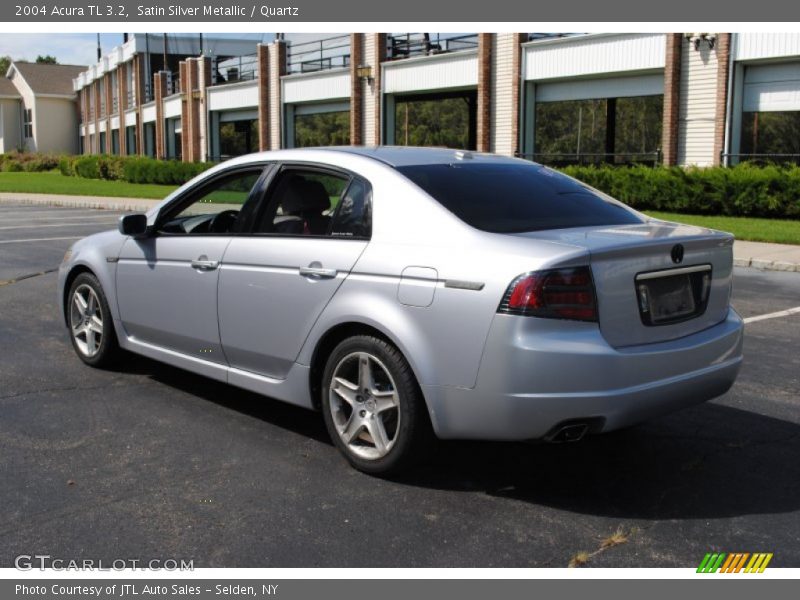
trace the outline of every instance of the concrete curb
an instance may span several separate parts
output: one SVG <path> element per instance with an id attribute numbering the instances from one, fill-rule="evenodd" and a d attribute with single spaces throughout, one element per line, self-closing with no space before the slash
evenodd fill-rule
<path id="1" fill-rule="evenodd" d="M 137 212 L 146 212 L 158 204 L 162 200 L 131 198 L 83 196 L 63 196 L 59 195 L 3 192 L 0 196 L 0 202 L 12 202 L 20 204 L 40 205 L 45 206 L 95 209 L 104 210 L 115 210 Z"/>
<path id="2" fill-rule="evenodd" d="M 21 193 L 5 193 L 0 193 L 0 203 L 5 202 L 48 206 L 141 212 L 146 212 L 158 204 L 161 200 L 111 197 L 73 196 Z M 734 266 L 753 268 L 760 270 L 791 272 L 800 272 L 800 246 L 740 241 L 734 243 Z"/>
<path id="3" fill-rule="evenodd" d="M 760 270 L 782 271 L 789 272 L 800 272 L 800 264 L 783 261 L 777 261 L 754 258 L 734 258 L 734 266 L 739 267 L 748 267 Z"/>

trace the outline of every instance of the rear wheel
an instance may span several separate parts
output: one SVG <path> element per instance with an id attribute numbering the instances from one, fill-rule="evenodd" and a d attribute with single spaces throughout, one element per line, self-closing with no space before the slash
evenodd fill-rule
<path id="1" fill-rule="evenodd" d="M 372 336 L 355 336 L 345 340 L 336 347 L 328 359 L 323 377 L 322 404 L 326 426 L 334 443 L 354 467 L 364 472 L 383 475 L 397 472 L 411 465 L 429 450 L 433 435 L 425 404 L 408 363 L 396 348 L 383 340 Z"/>
<path id="2" fill-rule="evenodd" d="M 97 367 L 106 366 L 112 363 L 119 353 L 119 348 L 107 299 L 97 278 L 89 273 L 82 273 L 75 278 L 69 291 L 67 308 L 68 322 L 72 344 L 79 358 L 87 364 Z"/>

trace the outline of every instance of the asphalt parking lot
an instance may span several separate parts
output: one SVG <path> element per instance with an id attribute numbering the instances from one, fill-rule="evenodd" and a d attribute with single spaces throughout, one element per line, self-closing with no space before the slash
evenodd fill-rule
<path id="1" fill-rule="evenodd" d="M 196 567 L 563 567 L 584 551 L 591 566 L 695 567 L 707 551 L 774 552 L 771 566 L 800 567 L 800 314 L 747 324 L 744 367 L 734 388 L 722 398 L 631 429 L 565 445 L 443 443 L 421 468 L 393 482 L 367 477 L 348 467 L 328 440 L 320 416 L 132 355 L 115 372 L 86 368 L 73 354 L 55 299 L 56 269 L 66 248 L 78 237 L 112 227 L 119 213 L 0 203 L 0 567 L 10 567 L 19 554 L 45 554 L 66 559 L 193 559 Z M 733 305 L 745 318 L 800 306 L 800 273 L 736 270 Z M 604 540 L 619 530 L 618 544 L 603 549 Z"/>

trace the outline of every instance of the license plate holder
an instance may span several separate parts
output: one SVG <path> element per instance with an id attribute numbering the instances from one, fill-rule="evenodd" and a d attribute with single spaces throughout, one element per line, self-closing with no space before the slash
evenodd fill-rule
<path id="1" fill-rule="evenodd" d="M 692 288 L 692 283 L 689 275 L 676 275 L 643 281 L 639 284 L 647 287 L 647 295 L 649 304 L 650 320 L 655 324 L 679 320 L 694 314 L 696 310 L 696 305 Z"/>

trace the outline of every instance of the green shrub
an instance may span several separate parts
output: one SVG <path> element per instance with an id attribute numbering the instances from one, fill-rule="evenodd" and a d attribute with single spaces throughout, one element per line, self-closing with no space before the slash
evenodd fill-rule
<path id="1" fill-rule="evenodd" d="M 78 177 L 94 179 L 100 179 L 101 177 L 99 163 L 99 156 L 95 155 L 85 155 L 77 158 L 74 162 L 74 167 L 75 173 Z"/>
<path id="2" fill-rule="evenodd" d="M 783 218 L 800 218 L 800 166 L 759 166 L 745 163 L 731 168 L 717 167 L 699 168 L 628 166 L 569 166 L 561 170 L 639 210 L 651 210 L 697 214 Z"/>
<path id="3" fill-rule="evenodd" d="M 67 176 L 76 176 L 75 167 L 75 162 L 78 157 L 70 155 L 64 155 L 59 159 L 58 168 L 62 175 Z"/>
<path id="4" fill-rule="evenodd" d="M 25 170 L 21 162 L 13 159 L 6 159 L 2 164 L 2 172 L 21 172 Z"/>

